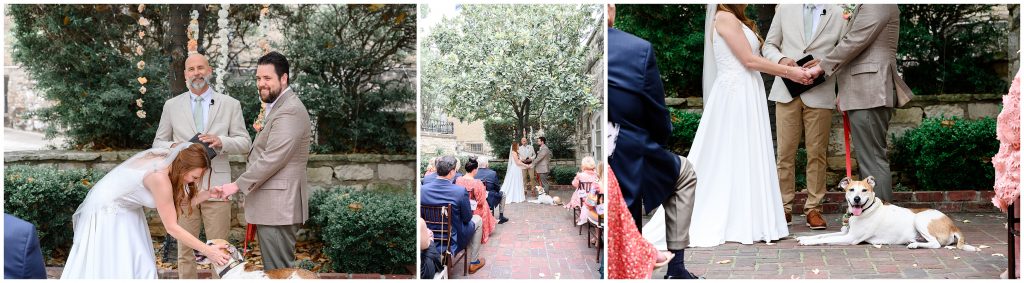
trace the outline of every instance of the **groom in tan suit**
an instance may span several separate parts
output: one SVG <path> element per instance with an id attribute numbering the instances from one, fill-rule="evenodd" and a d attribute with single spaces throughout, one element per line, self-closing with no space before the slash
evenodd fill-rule
<path id="1" fill-rule="evenodd" d="M 200 140 L 209 144 L 218 154 L 212 161 L 211 184 L 217 186 L 230 182 L 231 172 L 227 155 L 247 153 L 251 146 L 250 137 L 246 129 L 239 101 L 231 97 L 215 92 L 209 84 L 212 71 L 206 56 L 198 54 L 190 54 L 186 60 L 184 74 L 188 91 L 165 101 L 160 121 L 153 143 L 153 148 L 171 148 L 178 143 L 187 142 L 197 133 L 201 133 Z M 200 227 L 204 226 L 207 239 L 228 238 L 231 219 L 231 203 L 223 199 L 212 198 L 193 208 L 193 214 L 181 215 L 178 219 L 179 225 L 194 236 L 199 237 Z M 180 279 L 197 279 L 196 261 L 191 248 L 185 245 L 178 245 L 178 270 Z"/>
<path id="2" fill-rule="evenodd" d="M 221 188 L 224 195 L 230 195 L 240 190 L 245 194 L 244 210 L 246 222 L 256 225 L 258 238 L 265 270 L 292 267 L 295 256 L 296 235 L 300 227 L 308 218 L 308 201 L 310 192 L 306 171 L 312 134 L 309 114 L 301 100 L 289 87 L 289 63 L 281 53 L 272 52 L 258 59 L 256 74 L 260 98 L 265 105 L 262 121 L 256 121 L 262 126 L 253 143 L 253 147 L 248 156 L 247 170 L 233 183 L 227 184 Z"/>
<path id="3" fill-rule="evenodd" d="M 835 105 L 835 78 L 829 78 L 819 85 L 795 96 L 789 92 L 781 77 L 776 77 L 768 99 L 776 103 L 776 131 L 778 143 L 778 153 L 777 167 L 782 199 L 787 222 L 792 222 L 792 209 L 795 196 L 795 161 L 797 149 L 802 135 L 807 149 L 807 197 L 804 207 L 807 225 L 812 229 L 826 229 L 826 223 L 820 212 L 820 204 L 826 192 L 825 175 L 827 167 L 826 158 L 831 126 L 832 109 Z M 830 53 L 838 40 L 845 23 L 840 6 L 832 4 L 779 4 L 761 50 L 765 58 L 784 65 L 797 66 L 796 61 L 810 54 L 817 60 Z"/>
<path id="4" fill-rule="evenodd" d="M 850 18 L 842 38 L 833 51 L 828 54 L 819 65 L 809 70 L 816 75 L 837 76 L 839 92 L 838 97 L 838 105 L 841 111 L 848 111 L 851 129 L 851 137 L 861 179 L 873 176 L 877 182 L 874 188 L 876 195 L 886 201 L 892 202 L 892 183 L 887 154 L 887 129 L 895 107 L 901 107 L 910 101 L 914 95 L 897 72 L 896 55 L 899 40 L 900 12 L 896 4 L 862 4 L 852 7 Z"/>

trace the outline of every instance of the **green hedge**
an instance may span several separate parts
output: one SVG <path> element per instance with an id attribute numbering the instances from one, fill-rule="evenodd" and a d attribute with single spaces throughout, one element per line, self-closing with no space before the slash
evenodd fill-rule
<path id="1" fill-rule="evenodd" d="M 578 168 L 567 166 L 556 166 L 551 170 L 551 174 L 554 179 L 555 183 L 561 185 L 570 185 L 575 176 L 577 172 L 579 172 Z"/>
<path id="2" fill-rule="evenodd" d="M 106 173 L 81 169 L 57 170 L 50 167 L 16 165 L 7 167 L 5 171 L 4 198 L 4 212 L 18 217 L 35 225 L 39 236 L 41 248 L 46 258 L 66 258 L 73 242 L 74 231 L 72 226 L 72 216 L 79 205 L 85 198 L 91 186 Z"/>
<path id="3" fill-rule="evenodd" d="M 317 191 L 310 197 L 310 221 L 313 231 L 324 244 L 324 252 L 331 260 L 330 269 L 334 272 L 395 274 L 409 273 L 404 266 L 416 264 L 416 201 L 411 189 L 385 186 L 374 190 L 358 190 L 348 187 L 339 187 Z"/>
<path id="4" fill-rule="evenodd" d="M 995 119 L 985 118 L 978 120 L 970 120 L 955 117 L 951 118 L 926 118 L 919 127 L 906 132 L 903 136 L 895 139 L 892 157 L 892 169 L 909 172 L 918 184 L 918 190 L 991 190 L 994 181 L 994 170 L 991 164 L 991 158 L 998 150 L 999 143 L 996 138 Z"/>
<path id="5" fill-rule="evenodd" d="M 681 109 L 669 108 L 672 125 L 672 133 L 669 142 L 669 149 L 681 156 L 687 156 L 694 140 L 701 117 L 701 113 L 689 112 Z"/>
<path id="6" fill-rule="evenodd" d="M 503 182 L 505 174 L 507 170 L 507 163 L 493 163 L 489 164 L 489 168 L 490 168 L 496 172 L 498 183 Z"/>

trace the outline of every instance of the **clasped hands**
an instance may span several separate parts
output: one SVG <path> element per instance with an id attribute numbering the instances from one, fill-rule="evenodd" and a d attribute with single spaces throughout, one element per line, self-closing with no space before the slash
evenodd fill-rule
<path id="1" fill-rule="evenodd" d="M 221 186 L 215 186 L 210 189 L 210 196 L 213 198 L 225 198 L 229 197 L 234 194 L 239 190 L 237 184 L 233 183 L 229 183 Z"/>
<path id="2" fill-rule="evenodd" d="M 820 59 L 815 59 L 810 61 L 799 67 L 796 62 L 790 58 L 783 58 L 778 63 L 790 67 L 787 73 L 783 74 L 783 77 L 792 81 L 806 85 L 812 84 L 816 78 L 824 74 L 824 71 L 819 67 Z"/>

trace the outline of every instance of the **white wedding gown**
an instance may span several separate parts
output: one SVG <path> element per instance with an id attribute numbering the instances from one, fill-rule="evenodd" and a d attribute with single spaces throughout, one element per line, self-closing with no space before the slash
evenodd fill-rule
<path id="1" fill-rule="evenodd" d="M 756 241 L 774 241 L 789 235 L 782 204 L 779 186 L 765 91 L 760 72 L 748 69 L 732 53 L 720 35 L 715 31 L 713 45 L 717 75 L 706 101 L 701 120 L 688 159 L 694 166 L 697 176 L 697 184 L 689 234 L 691 247 L 712 247 L 728 242 L 751 244 Z M 642 234 L 660 250 L 666 250 L 664 209 L 659 207 L 650 222 L 643 227 Z M 754 54 L 760 56 L 759 39 L 749 28 L 743 26 L 744 34 Z"/>
<path id="2" fill-rule="evenodd" d="M 525 185 L 523 182 L 523 177 L 521 168 L 513 161 L 514 156 L 510 148 L 510 150 L 506 172 L 500 191 L 503 192 L 506 199 L 505 204 L 514 203 L 519 203 L 525 201 Z"/>
<path id="3" fill-rule="evenodd" d="M 155 202 L 151 193 L 143 184 L 143 177 L 165 167 L 176 154 L 177 150 L 165 149 L 150 149 L 134 156 L 111 171 L 91 188 L 85 200 L 78 208 L 73 217 L 74 238 L 70 254 L 60 279 L 156 279 L 158 275 L 153 247 L 148 224 L 143 207 L 155 208 Z"/>

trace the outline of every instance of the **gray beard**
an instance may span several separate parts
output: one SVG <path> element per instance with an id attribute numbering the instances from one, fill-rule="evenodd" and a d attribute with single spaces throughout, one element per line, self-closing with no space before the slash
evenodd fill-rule
<path id="1" fill-rule="evenodd" d="M 189 86 L 191 90 L 195 90 L 196 91 L 200 90 L 208 85 L 208 82 L 210 78 L 209 76 L 202 76 L 204 77 L 199 77 L 195 78 L 188 82 L 188 86 Z M 204 80 L 201 82 L 197 82 L 197 78 L 201 78 Z"/>

